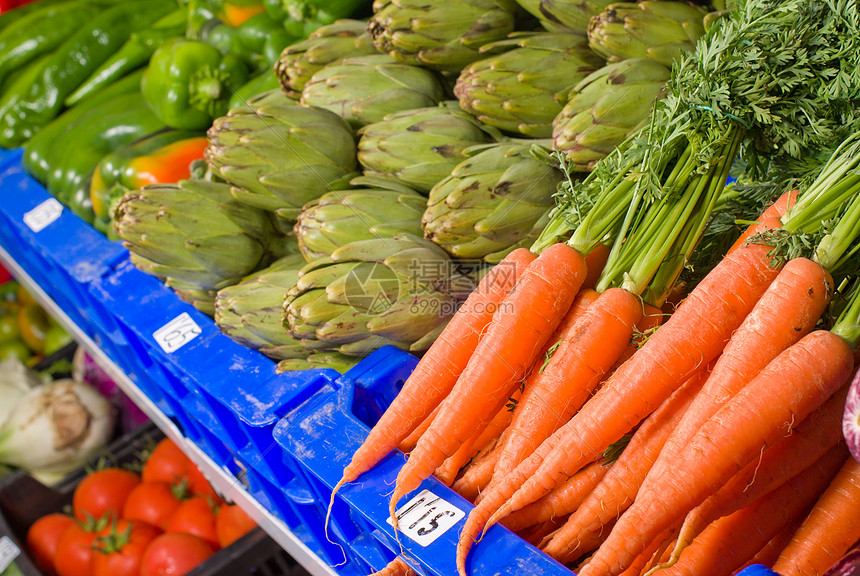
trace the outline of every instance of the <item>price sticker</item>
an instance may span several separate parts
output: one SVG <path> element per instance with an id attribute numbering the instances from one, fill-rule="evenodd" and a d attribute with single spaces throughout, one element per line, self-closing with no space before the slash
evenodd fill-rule
<path id="1" fill-rule="evenodd" d="M 23 222 L 34 232 L 38 233 L 58 219 L 63 211 L 63 206 L 59 201 L 54 198 L 50 198 L 23 215 Z"/>
<path id="2" fill-rule="evenodd" d="M 400 532 L 424 547 L 428 546 L 456 524 L 461 519 L 465 516 L 465 512 L 449 502 L 427 490 L 423 490 L 408 502 L 396 512 Z M 393 525 L 390 517 L 387 522 Z"/>
<path id="3" fill-rule="evenodd" d="M 168 353 L 174 352 L 198 336 L 202 331 L 188 313 L 182 313 L 152 334 L 156 341 L 163 350 Z"/>
<path id="4" fill-rule="evenodd" d="M 11 563 L 19 556 L 21 551 L 9 536 L 3 535 L 5 536 L 0 537 L 0 573 L 6 570 Z"/>

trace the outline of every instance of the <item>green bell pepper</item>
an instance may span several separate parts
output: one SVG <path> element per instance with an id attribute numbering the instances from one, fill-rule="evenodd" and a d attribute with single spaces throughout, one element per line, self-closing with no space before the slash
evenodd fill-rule
<path id="1" fill-rule="evenodd" d="M 69 0 L 40 0 L 37 2 L 30 2 L 0 13 L 0 31 L 33 12 L 41 10 L 51 5 L 68 1 Z"/>
<path id="2" fill-rule="evenodd" d="M 237 29 L 226 24 L 217 18 L 213 18 L 205 23 L 200 29 L 198 38 L 200 41 L 215 47 L 223 54 L 231 53 L 235 37 L 237 33 Z"/>
<path id="3" fill-rule="evenodd" d="M 89 95 L 148 62 L 157 47 L 169 38 L 180 37 L 184 36 L 187 14 L 183 8 L 172 12 L 155 23 L 148 29 L 133 33 L 129 39 L 122 48 L 101 65 L 89 78 L 70 95 L 64 101 L 65 106 L 70 107 Z"/>
<path id="4" fill-rule="evenodd" d="M 64 99 L 95 71 L 106 60 L 124 44 L 133 31 L 147 27 L 174 9 L 175 3 L 160 0 L 134 0 L 109 7 L 66 40 L 44 67 L 36 82 L 31 85 L 24 96 L 11 111 L 0 119 L 0 146 L 9 147 L 18 146 L 30 138 L 61 112 Z"/>
<path id="5" fill-rule="evenodd" d="M 141 82 L 141 91 L 146 101 L 167 126 L 178 129 L 207 129 L 216 117 L 224 115 L 228 109 L 228 102 L 234 90 L 247 82 L 248 70 L 243 62 L 231 54 L 224 55 L 216 48 L 202 42 L 183 39 L 173 39 L 164 43 L 155 52 Z"/>
<path id="6" fill-rule="evenodd" d="M 317 22 L 322 25 L 331 23 L 338 19 L 351 17 L 362 8 L 366 8 L 369 3 L 364 0 L 264 0 L 264 5 L 267 13 L 274 19 L 284 21 L 289 19 L 299 22 Z"/>
<path id="7" fill-rule="evenodd" d="M 272 18 L 266 13 L 260 13 L 248 19 L 236 29 L 231 52 L 255 69 L 260 70 L 271 68 L 285 47 L 305 37 L 303 33 L 299 35 L 295 35 L 287 31 L 282 22 Z"/>

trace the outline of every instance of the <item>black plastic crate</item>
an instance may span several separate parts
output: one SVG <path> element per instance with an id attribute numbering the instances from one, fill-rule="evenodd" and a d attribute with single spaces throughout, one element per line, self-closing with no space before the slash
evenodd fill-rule
<path id="1" fill-rule="evenodd" d="M 148 424 L 117 439 L 99 456 L 86 465 L 74 471 L 53 487 L 46 486 L 25 472 L 20 471 L 0 479 L 0 539 L 7 535 L 22 552 L 13 560 L 25 576 L 43 576 L 29 556 L 24 543 L 28 528 L 41 516 L 54 512 L 62 512 L 65 506 L 71 506 L 73 492 L 78 483 L 86 476 L 87 470 L 96 467 L 99 462 L 120 466 L 136 461 L 165 436 L 154 424 Z M 188 576 L 245 575 L 274 576 L 309 576 L 306 571 L 260 528 L 256 528 L 231 545 L 220 550 L 188 574 Z"/>

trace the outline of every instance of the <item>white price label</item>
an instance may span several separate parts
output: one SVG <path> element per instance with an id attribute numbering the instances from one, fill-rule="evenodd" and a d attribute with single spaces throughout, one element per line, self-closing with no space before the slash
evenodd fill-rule
<path id="1" fill-rule="evenodd" d="M 0 573 L 6 570 L 11 563 L 20 555 L 20 550 L 10 537 L 5 535 L 0 538 Z"/>
<path id="2" fill-rule="evenodd" d="M 420 545 L 426 547 L 447 531 L 465 516 L 465 512 L 447 501 L 427 490 L 423 490 L 408 502 L 396 512 L 399 531 Z M 389 517 L 388 523 L 393 524 Z"/>
<path id="3" fill-rule="evenodd" d="M 63 206 L 59 201 L 54 198 L 50 198 L 23 215 L 23 219 L 25 224 L 34 232 L 38 233 L 58 219 L 63 211 Z"/>
<path id="4" fill-rule="evenodd" d="M 198 336 L 202 331 L 188 313 L 182 313 L 152 334 L 156 341 L 165 352 L 171 353 L 177 350 Z"/>

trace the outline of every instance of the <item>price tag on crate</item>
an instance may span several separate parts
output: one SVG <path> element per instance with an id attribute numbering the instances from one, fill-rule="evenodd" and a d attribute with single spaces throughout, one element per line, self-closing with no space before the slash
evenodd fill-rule
<path id="1" fill-rule="evenodd" d="M 51 198 L 41 203 L 23 216 L 24 223 L 34 232 L 38 233 L 58 219 L 63 211 L 63 206 L 56 198 Z"/>
<path id="2" fill-rule="evenodd" d="M 171 353 L 177 350 L 198 336 L 202 331 L 188 313 L 183 313 L 178 316 L 153 333 L 153 336 L 161 348 L 167 353 Z"/>
<path id="3" fill-rule="evenodd" d="M 397 511 L 398 525 L 399 531 L 420 545 L 426 547 L 451 528 L 461 519 L 465 516 L 465 512 L 449 502 L 427 490 L 423 490 Z M 390 517 L 387 522 L 393 525 Z"/>
<path id="4" fill-rule="evenodd" d="M 9 536 L 3 535 L 5 536 L 0 537 L 0 573 L 4 572 L 13 561 L 19 556 L 21 551 Z"/>

